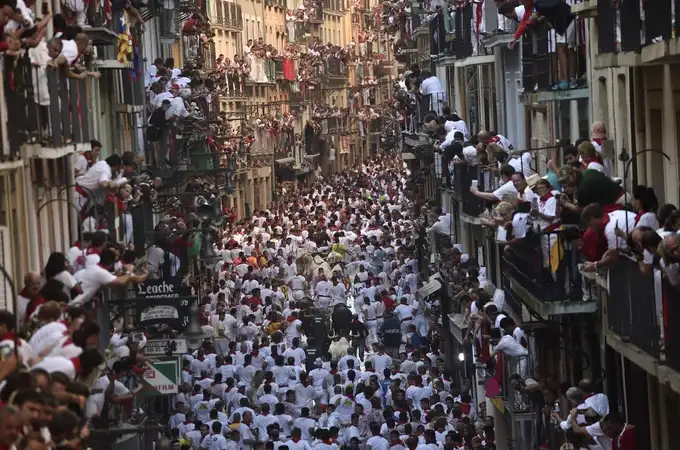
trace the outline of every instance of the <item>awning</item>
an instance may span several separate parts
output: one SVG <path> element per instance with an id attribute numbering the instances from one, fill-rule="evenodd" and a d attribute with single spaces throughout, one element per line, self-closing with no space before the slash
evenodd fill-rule
<path id="1" fill-rule="evenodd" d="M 276 163 L 279 164 L 288 164 L 295 161 L 295 158 L 293 157 L 286 157 L 288 158 L 283 158 L 275 160 Z"/>
<path id="2" fill-rule="evenodd" d="M 415 160 L 416 158 L 414 154 L 409 152 L 402 152 L 402 159 L 405 160 Z"/>
<path id="3" fill-rule="evenodd" d="M 313 159 L 319 156 L 320 154 L 316 153 L 318 154 L 308 154 L 304 155 L 304 158 L 307 159 Z"/>

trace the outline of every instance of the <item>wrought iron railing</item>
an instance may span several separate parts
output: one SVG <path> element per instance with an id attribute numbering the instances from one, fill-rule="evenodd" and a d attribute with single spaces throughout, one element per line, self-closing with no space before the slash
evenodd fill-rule
<path id="1" fill-rule="evenodd" d="M 582 281 L 582 277 L 578 266 L 582 258 L 575 244 L 580 234 L 569 229 L 564 231 L 542 232 L 535 232 L 528 230 L 526 236 L 507 245 L 502 260 L 502 269 L 505 275 L 512 278 L 525 290 L 533 296 L 543 302 L 568 301 L 581 301 L 591 297 L 582 295 L 590 289 Z M 509 241 L 513 233 L 509 232 Z M 516 212 L 515 214 L 529 214 L 523 213 Z"/>
<path id="2" fill-rule="evenodd" d="M 680 372 L 680 328 L 673 326 L 669 326 L 670 324 L 677 323 L 676 319 L 680 319 L 680 286 L 673 286 L 668 278 L 663 278 L 662 312 L 660 322 L 663 333 L 663 340 L 665 359 L 666 364 L 675 370 Z M 657 311 L 659 306 L 657 302 Z"/>
<path id="3" fill-rule="evenodd" d="M 54 68 L 32 66 L 28 53 L 17 59 L 10 57 L 5 57 L 5 97 L 8 107 L 7 127 L 10 147 L 16 150 L 20 145 L 28 143 L 40 143 L 49 147 L 60 147 L 73 144 L 86 143 L 91 140 L 88 94 L 85 80 L 68 77 L 65 72 Z"/>
<path id="4" fill-rule="evenodd" d="M 658 359 L 660 355 L 662 304 L 661 279 L 655 280 L 654 272 L 646 273 L 641 271 L 638 262 L 621 254 L 616 262 L 609 267 L 609 293 L 607 313 L 607 326 L 624 340 L 630 342 L 648 354 Z"/>
<path id="5" fill-rule="evenodd" d="M 666 41 L 672 39 L 674 32 L 674 25 L 680 17 L 680 12 L 677 3 L 674 9 L 673 0 L 656 0 L 652 1 L 638 0 L 615 1 L 611 0 L 598 0 L 596 21 L 598 36 L 598 48 L 601 53 L 614 53 L 619 51 L 630 52 L 638 52 L 645 46 L 660 41 Z"/>
<path id="6" fill-rule="evenodd" d="M 473 10 L 472 4 L 467 4 L 466 6 L 456 9 L 455 18 L 455 40 L 453 41 L 455 58 L 461 59 L 465 58 L 473 54 L 472 34 L 471 22 L 472 24 Z"/>

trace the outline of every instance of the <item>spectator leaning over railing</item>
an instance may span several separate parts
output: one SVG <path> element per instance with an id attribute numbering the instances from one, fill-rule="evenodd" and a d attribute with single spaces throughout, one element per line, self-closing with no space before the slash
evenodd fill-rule
<path id="1" fill-rule="evenodd" d="M 511 165 L 503 165 L 500 169 L 500 178 L 502 185 L 492 192 L 481 192 L 478 187 L 477 183 L 475 183 L 470 187 L 470 191 L 476 196 L 484 200 L 495 203 L 504 200 L 507 195 L 518 195 L 518 191 L 512 178 L 516 171 Z"/>

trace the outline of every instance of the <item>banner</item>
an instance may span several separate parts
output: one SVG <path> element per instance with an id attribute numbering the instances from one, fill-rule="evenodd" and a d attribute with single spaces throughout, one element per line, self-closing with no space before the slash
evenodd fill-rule
<path id="1" fill-rule="evenodd" d="M 137 302 L 137 316 L 140 325 L 146 326 L 166 324 L 176 331 L 181 333 L 188 327 L 190 320 L 189 310 L 192 301 L 196 301 L 196 297 L 192 296 L 191 287 L 182 285 L 181 279 L 177 278 L 159 280 L 151 280 L 135 286 L 135 298 Z"/>

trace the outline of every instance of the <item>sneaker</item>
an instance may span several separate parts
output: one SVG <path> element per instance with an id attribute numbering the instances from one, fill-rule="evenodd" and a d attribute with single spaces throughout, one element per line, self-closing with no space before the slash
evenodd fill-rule
<path id="1" fill-rule="evenodd" d="M 565 80 L 563 80 L 558 83 L 558 89 L 561 90 L 565 90 L 570 88 L 570 86 L 569 81 Z"/>
<path id="2" fill-rule="evenodd" d="M 573 78 L 569 80 L 569 89 L 575 89 L 579 87 L 578 80 L 574 78 Z"/>

